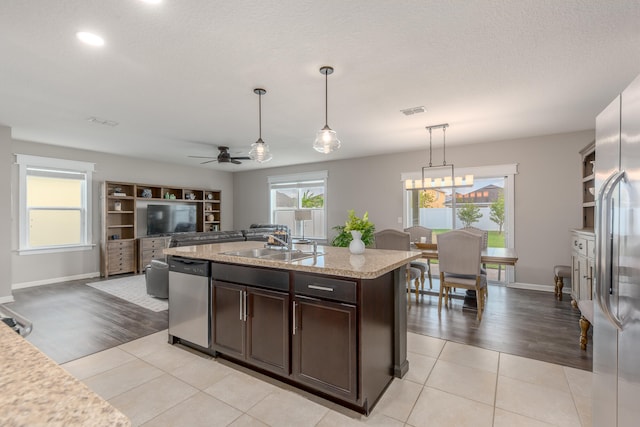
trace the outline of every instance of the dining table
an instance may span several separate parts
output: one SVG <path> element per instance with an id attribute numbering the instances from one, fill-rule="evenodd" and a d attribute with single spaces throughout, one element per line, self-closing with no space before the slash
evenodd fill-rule
<path id="1" fill-rule="evenodd" d="M 490 264 L 496 264 L 499 266 L 515 266 L 517 262 L 518 258 L 517 254 L 514 248 L 507 248 L 489 247 L 483 249 L 481 252 L 481 261 L 483 265 Z M 429 260 L 438 260 L 438 253 L 437 244 L 414 243 L 411 245 L 421 252 L 423 258 Z M 477 304 L 475 292 L 472 290 L 465 293 L 464 298 L 463 308 L 472 309 L 477 309 Z M 432 275 L 430 271 L 428 275 Z M 429 293 L 428 291 L 424 293 Z"/>

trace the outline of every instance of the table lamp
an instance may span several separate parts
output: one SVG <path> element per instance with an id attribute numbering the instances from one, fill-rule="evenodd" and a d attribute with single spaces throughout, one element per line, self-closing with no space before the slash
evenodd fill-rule
<path id="1" fill-rule="evenodd" d="M 295 210 L 295 220 L 298 221 L 302 222 L 302 239 L 301 239 L 296 242 L 301 243 L 310 243 L 310 241 L 306 239 L 305 240 L 304 233 L 304 222 L 312 219 L 312 211 L 307 209 L 298 209 L 300 210 Z"/>

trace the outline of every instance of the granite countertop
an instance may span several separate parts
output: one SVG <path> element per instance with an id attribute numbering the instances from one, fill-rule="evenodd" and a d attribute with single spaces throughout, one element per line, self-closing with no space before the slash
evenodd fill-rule
<path id="1" fill-rule="evenodd" d="M 224 255 L 223 252 L 236 251 L 264 247 L 264 242 L 246 241 L 178 247 L 164 249 L 164 254 L 206 260 L 246 265 L 267 267 L 345 277 L 365 279 L 373 279 L 421 257 L 421 252 L 374 249 L 367 248 L 362 255 L 352 255 L 347 248 L 328 246 L 318 246 L 318 252 L 324 252 L 324 255 L 291 262 Z M 299 249 L 306 252 L 312 252 L 312 246 L 305 244 L 294 244 L 292 249 Z"/>
<path id="2" fill-rule="evenodd" d="M 5 426 L 127 426 L 132 425 L 127 417 L 50 359 L 4 323 L 0 321 L 0 391 L 0 425 Z"/>

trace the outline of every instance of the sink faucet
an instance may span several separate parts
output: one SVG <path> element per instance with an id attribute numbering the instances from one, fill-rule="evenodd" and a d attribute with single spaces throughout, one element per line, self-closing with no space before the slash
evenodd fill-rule
<path id="1" fill-rule="evenodd" d="M 291 252 L 293 243 L 291 236 L 289 232 L 285 233 L 287 234 L 284 234 L 285 238 L 284 240 L 274 234 L 270 234 L 266 236 L 269 238 L 271 238 L 285 246 L 289 252 Z"/>

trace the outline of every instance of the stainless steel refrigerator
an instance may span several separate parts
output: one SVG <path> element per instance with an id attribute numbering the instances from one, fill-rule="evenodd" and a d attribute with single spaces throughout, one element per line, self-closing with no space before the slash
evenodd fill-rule
<path id="1" fill-rule="evenodd" d="M 596 118 L 596 159 L 595 164 L 596 198 L 596 276 L 593 293 L 594 305 L 593 344 L 593 399 L 592 414 L 594 427 L 625 426 L 640 426 L 640 75 Z"/>

